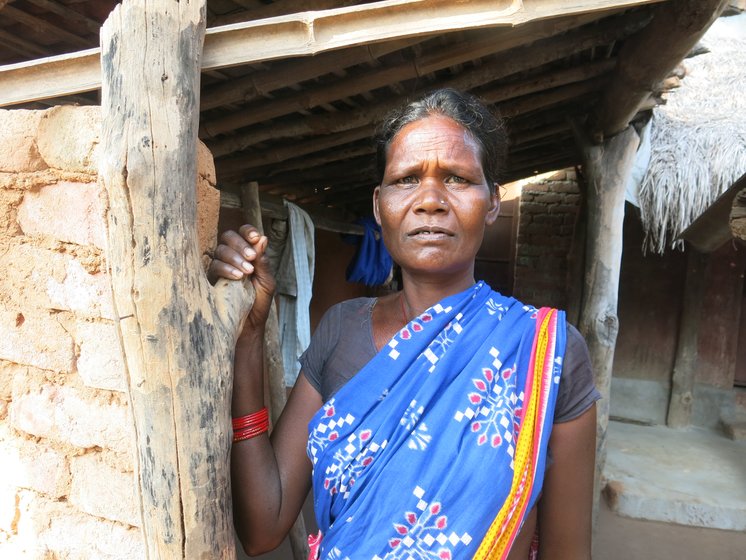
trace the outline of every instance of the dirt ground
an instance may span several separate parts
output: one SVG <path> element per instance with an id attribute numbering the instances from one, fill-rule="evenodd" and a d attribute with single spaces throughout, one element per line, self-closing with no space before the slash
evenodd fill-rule
<path id="1" fill-rule="evenodd" d="M 594 560 L 746 560 L 746 533 L 676 525 L 658 522 L 629 519 L 617 515 L 603 504 L 600 512 L 597 532 L 594 543 Z"/>

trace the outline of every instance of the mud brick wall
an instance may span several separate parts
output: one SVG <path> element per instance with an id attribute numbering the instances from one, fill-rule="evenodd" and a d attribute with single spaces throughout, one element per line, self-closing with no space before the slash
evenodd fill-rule
<path id="1" fill-rule="evenodd" d="M 580 208 L 580 194 L 574 170 L 564 170 L 522 186 L 519 211 L 520 215 L 516 251 L 514 283 L 514 295 L 520 300 L 538 306 L 551 306 L 565 309 L 568 303 L 568 259 L 571 249 L 576 222 Z"/>
<path id="2" fill-rule="evenodd" d="M 0 455 L 3 463 L 0 481 L 0 559 L 136 559 L 144 557 L 135 479 L 132 424 L 128 409 L 124 366 L 117 334 L 106 260 L 106 196 L 97 182 L 96 158 L 100 128 L 98 107 L 57 107 L 44 111 L 0 110 L 0 342 Z M 198 156 L 198 228 L 203 255 L 215 242 L 219 204 L 212 158 L 203 145 Z"/>

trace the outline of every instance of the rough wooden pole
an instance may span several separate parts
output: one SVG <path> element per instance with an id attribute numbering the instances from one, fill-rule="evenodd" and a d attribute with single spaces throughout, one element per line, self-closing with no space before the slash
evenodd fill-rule
<path id="1" fill-rule="evenodd" d="M 689 426 L 693 401 L 693 391 L 697 360 L 697 345 L 698 333 L 701 316 L 702 299 L 704 291 L 704 273 L 707 262 L 707 255 L 702 253 L 691 247 L 687 247 L 687 266 L 681 317 L 679 324 L 679 332 L 672 380 L 672 384 L 667 419 L 667 425 L 674 428 L 680 428 Z"/>
<path id="2" fill-rule="evenodd" d="M 276 307 L 272 305 L 265 329 L 264 348 L 264 368 L 269 387 L 269 406 L 273 424 L 275 424 L 285 406 L 287 398 L 279 334 L 279 326 Z M 241 197 L 244 219 L 263 231 L 258 186 L 257 182 L 250 182 L 241 189 Z M 302 512 L 292 527 L 288 536 L 294 560 L 307 560 L 309 553 L 307 539 L 308 535 Z"/>
<path id="3" fill-rule="evenodd" d="M 102 142 L 99 174 L 108 196 L 108 253 L 116 313 L 128 379 L 128 389 L 135 431 L 143 535 L 148 559 L 235 559 L 230 495 L 229 458 L 230 444 L 230 392 L 234 343 L 239 323 L 252 302 L 252 293 L 241 283 L 220 282 L 214 291 L 207 281 L 200 263 L 196 231 L 196 149 L 200 83 L 200 63 L 205 23 L 205 1 L 126 0 L 114 10 L 102 28 Z"/>
<path id="4" fill-rule="evenodd" d="M 625 194 L 625 185 L 630 174 L 640 137 L 631 126 L 618 135 L 607 139 L 599 146 L 580 139 L 584 158 L 587 186 L 587 217 L 585 268 L 582 302 L 578 326 L 588 345 L 597 388 L 603 397 L 597 404 L 597 441 L 596 470 L 594 482 L 594 518 L 597 510 L 606 448 L 606 430 L 608 423 L 610 390 L 614 352 L 619 325 L 617 313 L 619 278 L 621 265 Z"/>

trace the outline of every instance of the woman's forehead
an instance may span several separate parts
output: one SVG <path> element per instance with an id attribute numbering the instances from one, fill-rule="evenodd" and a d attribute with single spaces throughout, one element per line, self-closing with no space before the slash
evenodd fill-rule
<path id="1" fill-rule="evenodd" d="M 452 119 L 444 116 L 434 115 L 409 123 L 398 132 L 391 143 L 388 150 L 388 157 L 404 157 L 408 158 L 425 155 L 429 152 L 436 152 L 443 157 L 449 154 L 457 155 L 461 158 L 471 156 L 479 161 L 481 154 L 481 148 L 479 144 L 474 138 L 470 131 Z"/>

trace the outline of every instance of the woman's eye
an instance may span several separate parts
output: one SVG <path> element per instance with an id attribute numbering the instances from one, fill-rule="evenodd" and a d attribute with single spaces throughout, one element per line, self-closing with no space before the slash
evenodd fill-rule
<path id="1" fill-rule="evenodd" d="M 417 177 L 411 175 L 402 178 L 396 181 L 397 183 L 402 184 L 414 184 L 418 182 Z"/>
<path id="2" fill-rule="evenodd" d="M 449 176 L 446 180 L 446 182 L 450 183 L 463 184 L 469 183 L 468 182 L 465 178 L 458 176 L 452 175 L 454 176 Z"/>

